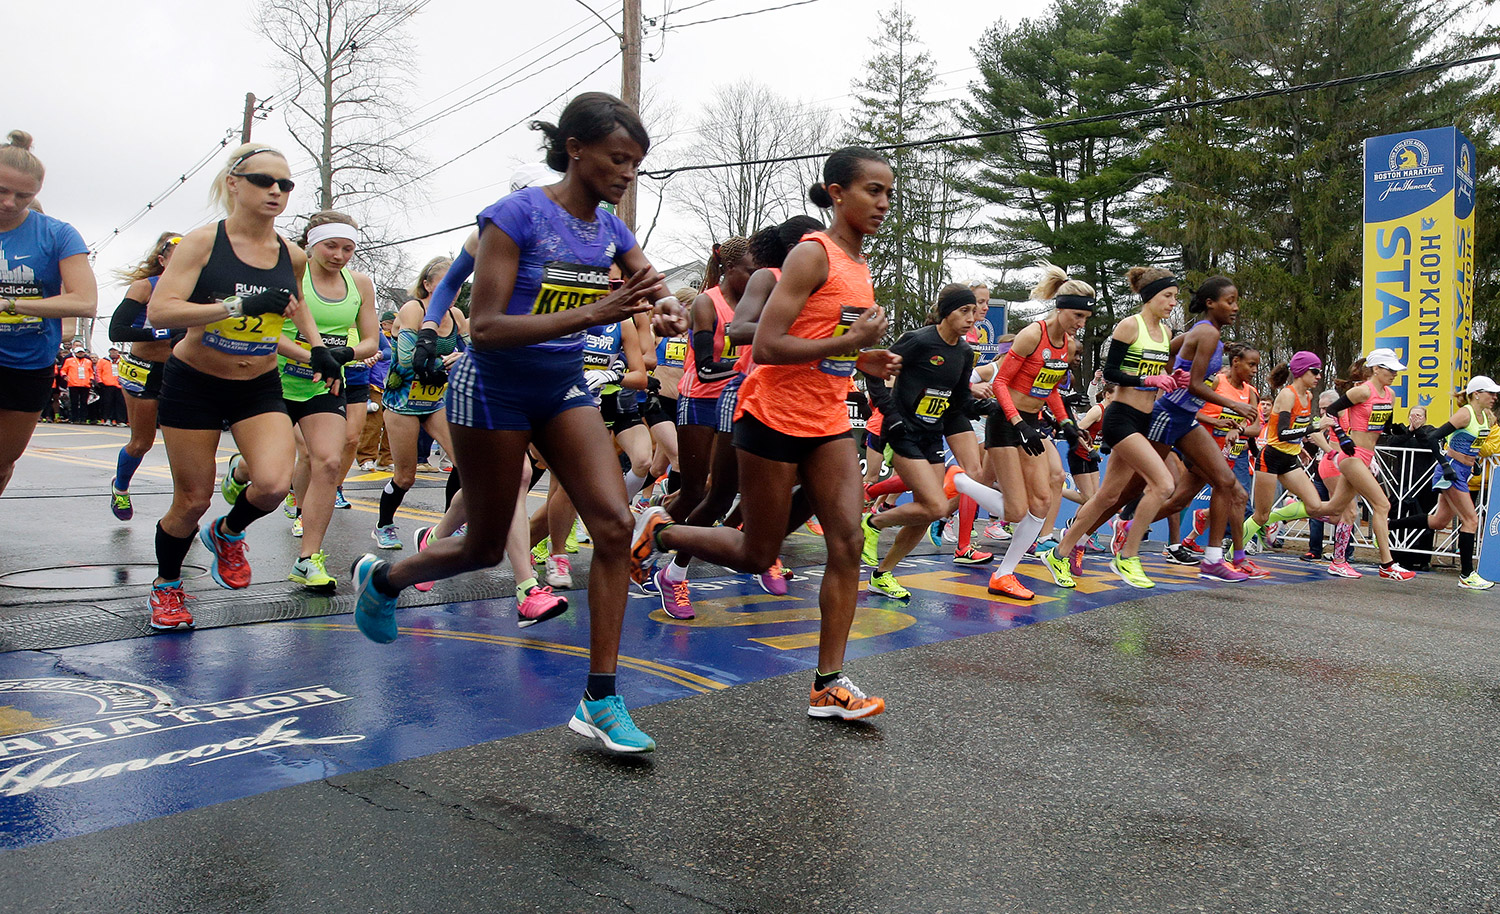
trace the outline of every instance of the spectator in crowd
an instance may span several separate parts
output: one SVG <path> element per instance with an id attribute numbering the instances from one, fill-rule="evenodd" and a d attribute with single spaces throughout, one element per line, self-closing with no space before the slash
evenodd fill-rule
<path id="1" fill-rule="evenodd" d="M 69 396 L 69 421 L 74 424 L 84 424 L 88 419 L 89 397 L 93 393 L 94 377 L 94 364 L 86 349 L 78 344 L 64 362 L 63 369 Z"/>
<path id="2" fill-rule="evenodd" d="M 121 354 L 118 348 L 111 346 L 108 355 L 98 360 L 95 367 L 95 377 L 99 399 L 99 417 L 102 423 L 116 427 L 127 424 L 125 410 L 123 392 L 118 375 L 117 364 Z"/>
<path id="3" fill-rule="evenodd" d="M 1410 468 L 1410 480 L 1430 480 L 1436 460 L 1426 443 L 1427 438 L 1436 432 L 1436 428 L 1429 424 L 1426 407 L 1416 406 L 1409 410 L 1407 425 L 1393 423 L 1379 441 L 1381 447 L 1412 449 L 1415 453 L 1402 454 Z M 1430 513 L 1437 503 L 1440 492 L 1424 482 L 1404 498 L 1392 499 L 1389 517 L 1396 518 L 1419 513 Z M 1410 544 L 1413 551 L 1394 550 L 1393 555 L 1404 567 L 1417 571 L 1429 571 L 1435 531 L 1424 529 L 1419 531 Z"/>
<path id="4" fill-rule="evenodd" d="M 379 414 L 383 407 L 383 392 L 392 357 L 391 340 L 396 315 L 394 311 L 386 311 L 381 316 L 381 347 L 376 359 L 370 366 L 369 379 L 370 389 L 368 410 L 372 413 L 363 429 L 356 456 L 360 469 L 367 471 L 390 468 L 394 463 L 384 432 L 384 424 Z"/>

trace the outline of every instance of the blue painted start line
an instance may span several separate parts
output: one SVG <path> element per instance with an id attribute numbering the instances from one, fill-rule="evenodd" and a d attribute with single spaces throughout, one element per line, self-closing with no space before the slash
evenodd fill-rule
<path id="1" fill-rule="evenodd" d="M 163 816 L 299 784 L 560 725 L 572 714 L 588 668 L 586 598 L 578 591 L 567 614 L 523 632 L 515 627 L 514 600 L 487 600 L 398 611 L 402 635 L 393 645 L 374 645 L 357 632 L 349 616 L 215 629 L 41 652 L 0 654 L 0 848 L 19 848 Z M 724 689 L 816 665 L 818 567 L 800 570 L 784 598 L 762 593 L 746 575 L 692 582 L 696 619 L 684 622 L 666 617 L 655 596 L 632 596 L 620 654 L 620 689 L 632 708 Z M 1029 562 L 1019 571 L 1038 596 L 1025 603 L 987 594 L 988 567 L 963 568 L 945 558 L 910 558 L 899 567 L 901 583 L 914 593 L 907 604 L 873 593 L 862 594 L 848 649 L 849 659 L 1026 625 L 1150 595 L 1225 586 L 1197 579 L 1195 568 L 1144 560 L 1158 587 L 1150 592 L 1128 588 L 1092 557 L 1074 592 L 1055 587 L 1041 567 Z M 899 725 L 902 692 L 898 682 L 863 682 L 890 705 L 879 721 Z M 1237 586 L 1290 582 L 1317 575 L 1311 568 L 1270 561 L 1271 579 Z M 785 713 L 801 716 L 804 706 L 792 701 Z"/>

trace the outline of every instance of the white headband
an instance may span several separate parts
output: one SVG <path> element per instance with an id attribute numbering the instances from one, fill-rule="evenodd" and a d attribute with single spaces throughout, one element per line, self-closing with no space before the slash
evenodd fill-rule
<path id="1" fill-rule="evenodd" d="M 318 225 L 307 232 L 308 245 L 311 246 L 332 238 L 343 239 L 358 243 L 359 239 L 357 231 L 353 226 L 339 222 L 331 222 Z"/>

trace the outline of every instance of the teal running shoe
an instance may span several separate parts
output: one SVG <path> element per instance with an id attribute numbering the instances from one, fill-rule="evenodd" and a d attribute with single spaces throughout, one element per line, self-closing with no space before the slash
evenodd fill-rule
<path id="1" fill-rule="evenodd" d="M 656 746 L 655 741 L 635 725 L 621 697 L 616 694 L 596 701 L 581 699 L 568 725 L 571 730 L 586 737 L 599 740 L 610 751 L 620 753 L 641 753 L 653 751 Z"/>
<path id="2" fill-rule="evenodd" d="M 371 579 L 375 571 L 385 563 L 374 555 L 366 553 L 351 565 L 351 576 L 357 592 L 354 616 L 357 627 L 368 638 L 377 643 L 390 643 L 397 639 L 398 631 L 394 616 L 397 603 L 397 597 L 387 597 L 376 590 Z"/>

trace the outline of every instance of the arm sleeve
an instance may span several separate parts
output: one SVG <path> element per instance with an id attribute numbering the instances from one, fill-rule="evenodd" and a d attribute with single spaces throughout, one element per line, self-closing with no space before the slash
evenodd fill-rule
<path id="1" fill-rule="evenodd" d="M 1007 420 L 1013 422 L 1019 418 L 1019 412 L 1014 404 L 1009 387 L 1009 383 L 1014 377 L 1020 366 L 1021 359 L 1013 357 L 1009 351 L 1003 356 L 992 384 L 993 392 L 1005 415 Z"/>
<path id="2" fill-rule="evenodd" d="M 439 323 L 452 306 L 462 288 L 463 283 L 472 275 L 475 265 L 474 257 L 465 248 L 461 248 L 460 253 L 451 265 L 433 292 L 424 316 L 424 320 Z"/>
<path id="3" fill-rule="evenodd" d="M 395 342 L 391 367 L 390 371 L 403 379 L 409 379 L 414 376 L 413 363 L 414 348 L 418 337 L 415 331 L 405 328 L 399 332 Z"/>
<path id="4" fill-rule="evenodd" d="M 1448 437 L 1458 430 L 1450 423 L 1446 423 L 1428 436 L 1417 436 L 1417 440 L 1426 446 L 1440 461 L 1445 460 L 1443 443 Z"/>
<path id="5" fill-rule="evenodd" d="M 714 335 L 713 330 L 697 330 L 692 333 L 692 342 L 696 373 L 700 381 L 709 382 L 723 379 L 726 375 L 734 370 L 735 361 L 719 360 L 715 358 Z"/>
<path id="6" fill-rule="evenodd" d="M 1324 416 L 1331 416 L 1342 429 L 1342 424 L 1339 418 L 1339 414 L 1355 405 L 1348 399 L 1347 394 L 1341 394 L 1336 400 L 1327 407 L 1324 411 Z"/>
<path id="7" fill-rule="evenodd" d="M 866 380 L 866 391 L 867 397 L 874 409 L 878 409 L 882 415 L 892 414 L 892 408 L 893 395 L 891 389 L 885 385 L 885 381 L 879 378 L 862 372 Z"/>
<path id="8" fill-rule="evenodd" d="M 152 329 L 134 326 L 136 320 L 146 310 L 146 304 L 127 297 L 118 305 L 111 318 L 109 326 L 109 339 L 118 342 L 128 342 L 149 341 L 157 338 Z"/>
<path id="9" fill-rule="evenodd" d="M 1292 423 L 1291 414 L 1289 410 L 1276 413 L 1275 425 L 1277 432 L 1277 437 L 1284 442 L 1296 442 L 1305 438 L 1315 430 L 1311 425 L 1303 429 L 1295 431 L 1290 430 Z"/>
<path id="10" fill-rule="evenodd" d="M 1103 373 L 1104 380 L 1126 387 L 1139 387 L 1142 379 L 1138 376 L 1126 373 L 1122 368 L 1126 356 L 1129 350 L 1130 344 L 1112 337 L 1106 357 Z"/>

